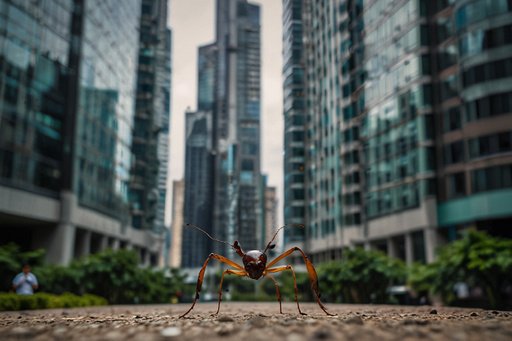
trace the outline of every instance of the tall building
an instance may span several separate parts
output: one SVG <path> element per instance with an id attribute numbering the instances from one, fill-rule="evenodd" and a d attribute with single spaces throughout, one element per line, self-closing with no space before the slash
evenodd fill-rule
<path id="1" fill-rule="evenodd" d="M 306 55 L 306 92 L 305 153 L 306 249 L 319 261 L 340 258 L 343 248 L 356 245 L 379 249 L 407 261 L 433 261 L 437 246 L 455 237 L 458 230 L 473 226 L 500 235 L 512 235 L 506 227 L 511 221 L 512 209 L 502 203 L 512 199 L 512 182 L 510 153 L 512 124 L 511 119 L 511 50 L 510 30 L 512 3 L 505 1 L 445 1 L 435 2 L 419 0 L 370 2 L 333 0 L 283 1 L 291 13 L 293 6 L 305 6 L 301 17 Z M 285 40 L 296 33 L 284 14 Z M 284 66 L 285 75 L 303 73 Z M 291 54 L 294 47 L 285 44 L 284 56 Z M 285 197 L 285 208 L 291 207 L 290 197 Z M 295 97 L 285 93 L 285 102 Z"/>
<path id="2" fill-rule="evenodd" d="M 283 5 L 283 87 L 284 141 L 284 221 L 288 224 L 305 224 L 305 127 L 305 111 L 306 107 L 305 86 L 305 64 L 307 56 L 305 52 L 304 22 L 306 18 L 307 2 L 300 0 L 284 0 Z M 303 247 L 306 229 L 288 228 L 284 230 L 284 243 L 296 246 Z"/>
<path id="3" fill-rule="evenodd" d="M 134 157 L 132 176 L 130 183 L 130 199 L 132 206 L 132 226 L 137 229 L 150 230 L 156 233 L 161 233 L 165 230 L 164 221 L 167 175 L 168 161 L 170 93 L 171 34 L 167 26 L 167 0 L 142 0 L 142 6 L 140 24 L 140 43 L 138 51 L 137 90 L 134 123 L 136 127 L 133 131 L 132 150 Z"/>
<path id="4" fill-rule="evenodd" d="M 264 215 L 265 222 L 264 229 L 265 233 L 261 245 L 262 249 L 264 249 L 273 236 L 277 229 L 279 228 L 278 223 L 277 211 L 278 205 L 277 193 L 275 187 L 266 187 L 265 192 L 265 217 Z"/>
<path id="5" fill-rule="evenodd" d="M 193 224 L 200 227 L 211 234 L 212 230 L 212 165 L 211 142 L 212 120 L 211 111 L 186 112 L 185 172 L 184 183 L 184 203 L 183 224 Z M 200 267 L 211 252 L 211 240 L 195 229 L 183 227 L 182 238 L 181 266 L 187 268 Z"/>
<path id="6" fill-rule="evenodd" d="M 213 118 L 213 148 L 215 156 L 214 175 L 214 233 L 218 238 L 231 241 L 238 240 L 245 249 L 256 249 L 259 241 L 260 211 L 259 197 L 260 175 L 260 46 L 261 42 L 260 31 L 260 6 L 249 3 L 245 0 L 217 0 L 217 31 L 216 35 L 217 55 L 217 64 L 215 88 L 215 105 Z M 214 246 L 218 252 L 229 253 L 233 250 L 226 250 L 222 243 Z"/>
<path id="7" fill-rule="evenodd" d="M 177 268 L 181 267 L 181 261 L 183 229 L 183 217 L 184 209 L 183 211 L 184 199 L 184 183 L 183 179 L 178 181 L 173 181 L 172 220 L 171 229 L 169 262 L 167 263 L 172 268 Z"/>
<path id="8" fill-rule="evenodd" d="M 197 102 L 198 112 L 186 112 L 186 127 L 185 160 L 183 223 L 189 223 L 200 227 L 210 234 L 213 233 L 213 174 L 213 164 L 214 160 L 212 151 L 213 135 L 213 111 L 215 103 L 215 87 L 217 64 L 217 47 L 215 43 L 199 47 L 198 52 L 198 78 L 197 85 L 198 89 Z M 182 233 L 181 266 L 191 268 L 200 266 L 212 251 L 211 240 L 195 229 L 185 228 Z"/>
<path id="9" fill-rule="evenodd" d="M 41 247 L 47 249 L 47 260 L 56 263 L 67 263 L 74 258 L 107 248 L 132 248 L 138 250 L 143 262 L 156 264 L 158 251 L 154 233 L 131 229 L 129 191 L 132 136 L 134 125 L 135 90 L 141 6 L 141 1 L 58 0 L 39 2 L 11 1 L 1 0 L 0 6 L 0 197 L 1 243 L 16 242 L 26 249 Z"/>
<path id="10" fill-rule="evenodd" d="M 199 48 L 198 69 L 198 112 L 187 112 L 187 146 L 185 177 L 185 223 L 193 223 L 199 225 L 219 239 L 232 242 L 238 239 L 244 249 L 255 249 L 259 245 L 262 220 L 261 216 L 260 167 L 260 15 L 259 6 L 251 4 L 244 0 L 217 0 L 216 42 Z M 233 251 L 226 249 L 224 244 L 212 243 L 198 231 L 185 229 L 183 239 L 182 264 L 187 267 L 200 267 L 210 252 L 228 254 Z M 208 193 L 199 191 L 199 181 L 190 179 L 200 179 L 211 184 L 208 204 L 203 205 L 206 201 L 192 199 L 199 195 L 203 195 L 205 199 Z M 192 147 L 200 137 L 201 141 L 201 148 Z M 185 245 L 200 245 L 206 247 L 185 247 Z M 206 143 L 204 133 L 208 136 L 208 147 Z M 197 168 L 195 164 L 201 164 L 202 168 Z"/>

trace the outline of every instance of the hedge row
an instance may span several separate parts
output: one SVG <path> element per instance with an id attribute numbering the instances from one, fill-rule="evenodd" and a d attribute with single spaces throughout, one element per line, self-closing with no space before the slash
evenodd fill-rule
<path id="1" fill-rule="evenodd" d="M 52 308 L 70 308 L 75 307 L 98 306 L 107 305 L 108 303 L 106 299 L 95 295 L 87 294 L 80 296 L 69 293 L 65 293 L 61 295 L 57 295 L 45 293 L 37 293 L 33 295 L 20 295 L 13 293 L 0 293 L 0 311 L 19 310 L 45 309 Z"/>

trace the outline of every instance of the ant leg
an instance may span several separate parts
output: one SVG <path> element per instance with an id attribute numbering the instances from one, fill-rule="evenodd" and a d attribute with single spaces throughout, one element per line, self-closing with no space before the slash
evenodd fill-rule
<path id="1" fill-rule="evenodd" d="M 225 273 L 226 274 L 231 274 L 236 275 L 242 277 L 247 275 L 246 271 L 244 269 L 243 271 L 239 270 L 234 270 L 228 269 L 224 271 L 221 277 L 220 285 L 218 295 L 219 293 L 218 304 L 218 308 L 216 313 L 214 314 L 216 315 L 218 314 L 220 310 L 220 306 L 222 298 L 222 287 Z"/>
<path id="2" fill-rule="evenodd" d="M 274 268 L 271 268 L 267 269 L 267 272 L 274 273 L 281 272 L 287 270 L 291 270 L 293 276 L 294 284 L 295 296 L 295 300 L 297 304 L 298 310 L 301 315 L 307 315 L 301 311 L 298 300 L 298 289 L 296 281 L 296 276 L 294 271 L 291 265 L 286 265 L 288 266 L 282 266 Z"/>
<path id="3" fill-rule="evenodd" d="M 293 247 L 283 253 L 273 260 L 267 265 L 267 269 L 271 267 L 277 263 L 281 260 L 290 255 L 295 251 L 299 251 L 301 254 L 304 260 L 308 273 L 312 291 L 313 291 L 316 297 L 316 300 L 321 309 L 328 315 L 335 316 L 335 315 L 328 312 L 325 307 L 320 300 L 320 295 L 318 281 L 318 276 L 314 267 L 312 263 L 306 255 L 301 249 L 297 247 Z"/>
<path id="4" fill-rule="evenodd" d="M 282 315 L 283 311 L 282 313 L 281 295 L 279 287 L 277 282 L 274 278 L 274 277 L 269 274 L 265 274 L 264 278 L 265 277 L 271 279 L 274 283 L 276 290 L 276 294 L 280 307 L 280 312 Z"/>
<path id="5" fill-rule="evenodd" d="M 211 258 L 217 259 L 217 260 L 233 267 L 239 270 L 245 271 L 242 266 L 227 258 L 223 256 L 217 254 L 211 253 L 205 261 L 199 273 L 196 287 L 196 291 L 193 303 L 189 310 L 183 314 L 178 317 L 182 318 L 188 314 L 192 310 L 200 296 L 199 294 L 201 290 L 202 285 L 206 268 Z"/>

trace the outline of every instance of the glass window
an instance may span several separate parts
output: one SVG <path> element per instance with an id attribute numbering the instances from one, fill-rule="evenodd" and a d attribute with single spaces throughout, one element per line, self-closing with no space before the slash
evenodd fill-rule
<path id="1" fill-rule="evenodd" d="M 451 175 L 450 174 L 447 178 L 447 196 L 448 198 L 452 198 L 466 195 L 466 193 L 465 174 L 462 172 Z"/>

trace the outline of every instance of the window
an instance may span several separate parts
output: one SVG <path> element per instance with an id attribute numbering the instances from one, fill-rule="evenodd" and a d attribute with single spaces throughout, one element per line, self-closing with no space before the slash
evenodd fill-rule
<path id="1" fill-rule="evenodd" d="M 444 161 L 445 165 L 447 165 L 462 162 L 465 160 L 464 153 L 464 143 L 462 140 L 453 143 L 444 147 Z"/>
<path id="2" fill-rule="evenodd" d="M 512 164 L 507 165 L 497 166 L 476 170 L 471 172 L 472 189 L 473 193 L 476 193 L 486 191 L 495 190 L 512 187 Z"/>
<path id="3" fill-rule="evenodd" d="M 448 176 L 447 179 L 447 198 L 453 198 L 466 195 L 465 174 L 462 172 L 458 173 L 456 173 Z"/>

